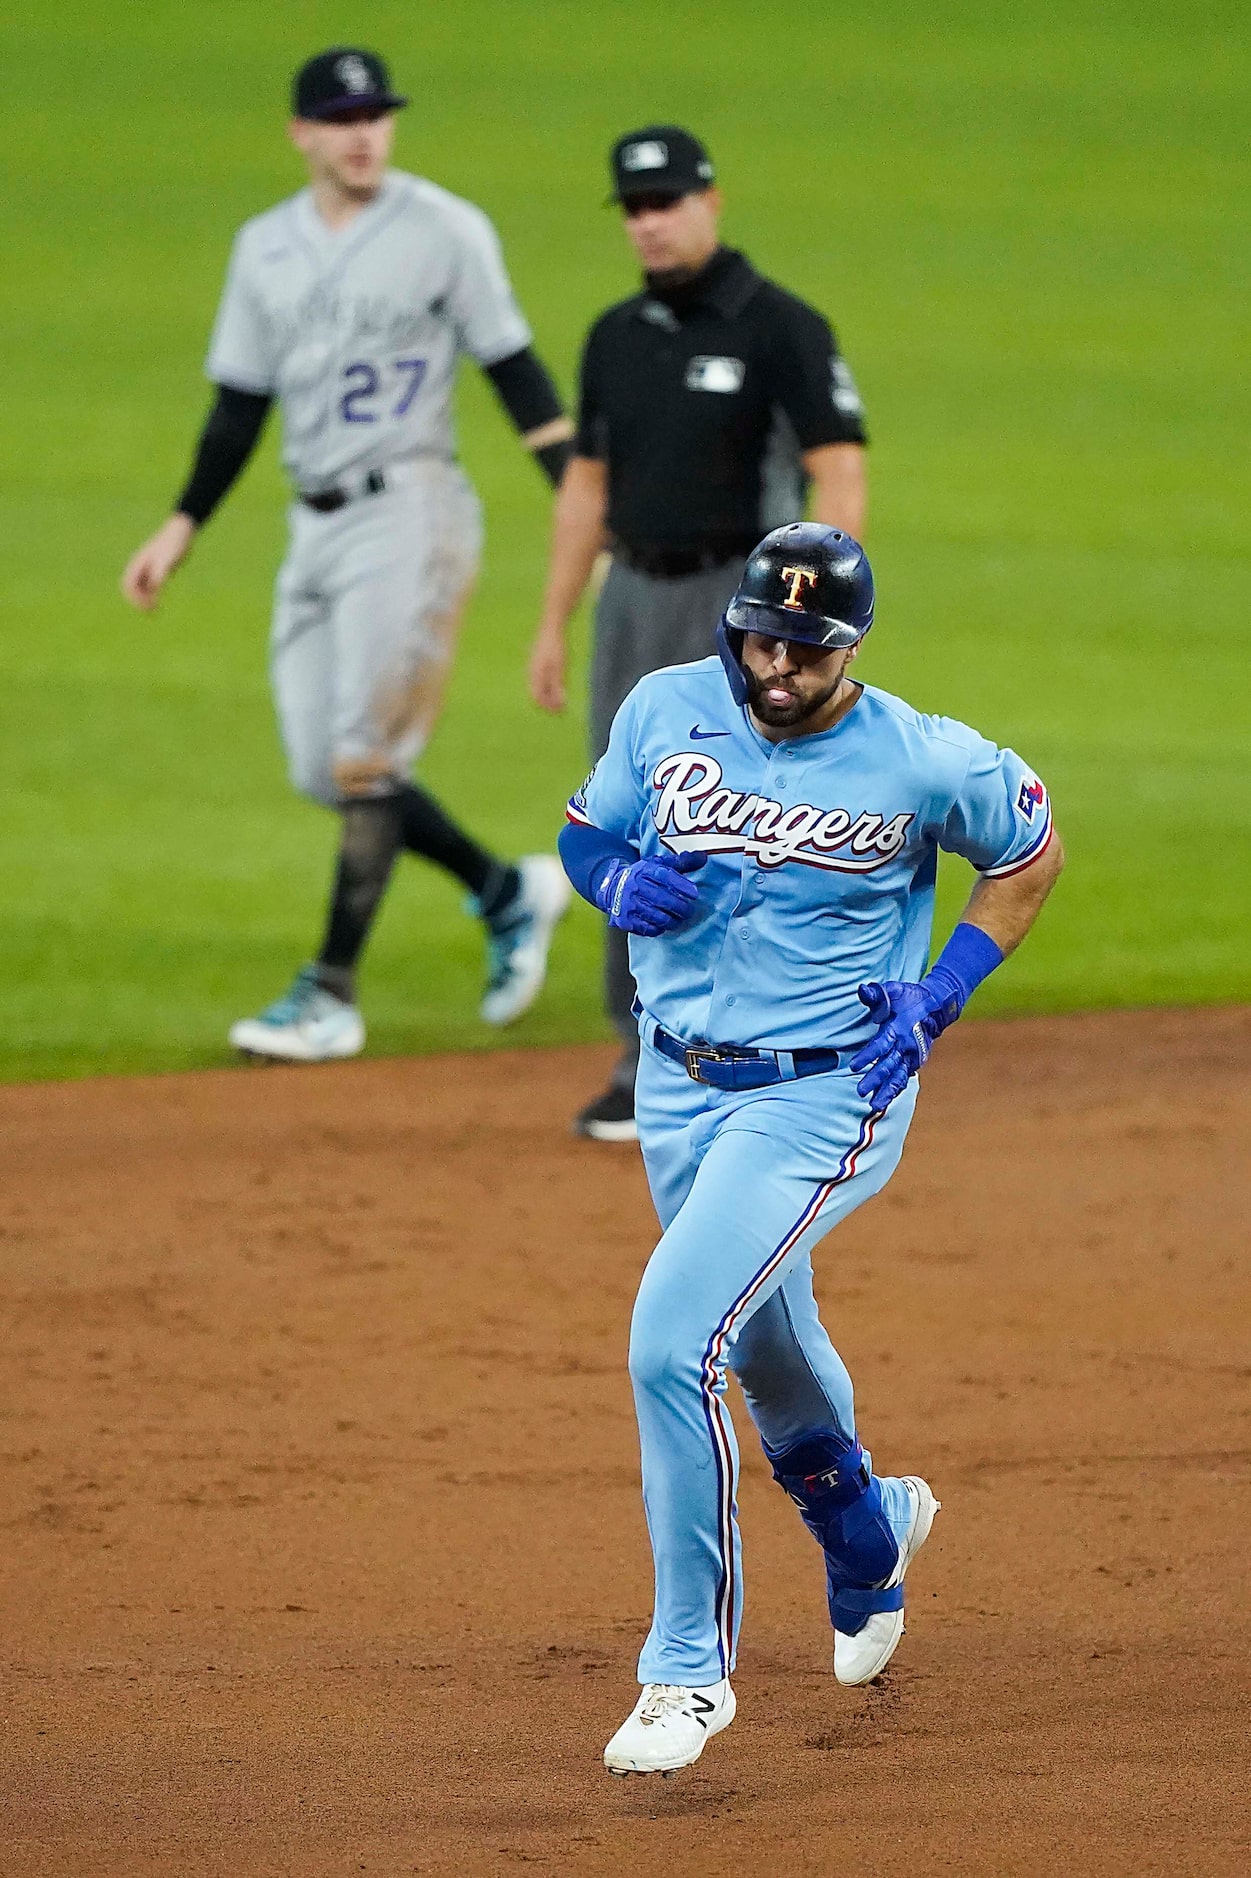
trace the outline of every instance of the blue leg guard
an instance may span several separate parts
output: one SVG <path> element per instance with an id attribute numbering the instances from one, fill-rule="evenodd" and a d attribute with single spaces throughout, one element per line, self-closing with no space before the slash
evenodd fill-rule
<path id="1" fill-rule="evenodd" d="M 903 1585 L 883 1588 L 898 1566 L 899 1548 L 883 1509 L 881 1485 L 871 1473 L 859 1441 L 850 1444 L 836 1435 L 814 1435 L 780 1452 L 765 1450 L 777 1481 L 799 1508 L 805 1524 L 823 1549 L 826 1561 L 829 1608 L 833 1626 L 845 1635 L 857 1635 L 874 1613 L 903 1608 Z"/>

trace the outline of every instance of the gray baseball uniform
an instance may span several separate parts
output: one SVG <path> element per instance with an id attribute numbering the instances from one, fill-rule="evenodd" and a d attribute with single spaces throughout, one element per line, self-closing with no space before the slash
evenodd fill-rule
<path id="1" fill-rule="evenodd" d="M 355 499 L 326 514 L 297 501 L 291 510 L 291 541 L 277 582 L 272 643 L 272 680 L 292 778 L 304 793 L 332 805 L 349 777 L 356 788 L 376 775 L 380 792 L 406 773 L 428 734 L 481 548 L 481 513 L 471 485 L 456 461 L 451 406 L 458 357 L 466 353 L 486 368 L 530 345 L 532 335 L 512 293 L 496 232 L 480 209 L 423 178 L 391 171 L 376 197 L 343 230 L 331 230 L 318 215 L 309 189 L 246 223 L 237 237 L 208 355 L 207 373 L 220 386 L 277 397 L 282 407 L 285 467 L 303 496 L 339 491 Z"/>

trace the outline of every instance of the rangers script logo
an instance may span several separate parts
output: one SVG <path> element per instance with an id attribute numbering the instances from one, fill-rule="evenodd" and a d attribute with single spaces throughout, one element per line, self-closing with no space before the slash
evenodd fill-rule
<path id="1" fill-rule="evenodd" d="M 868 811 L 828 810 L 804 803 L 786 806 L 772 799 L 722 786 L 723 767 L 709 754 L 684 752 L 663 758 L 654 771 L 651 784 L 658 793 L 652 814 L 663 844 L 672 851 L 695 850 L 711 853 L 741 852 L 754 857 L 761 867 L 774 868 L 789 862 L 845 873 L 866 873 L 880 868 L 903 852 L 914 814 L 901 812 L 890 817 Z"/>

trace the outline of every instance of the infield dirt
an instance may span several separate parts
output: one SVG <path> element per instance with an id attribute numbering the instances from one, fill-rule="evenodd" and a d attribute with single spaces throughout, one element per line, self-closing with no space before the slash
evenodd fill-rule
<path id="1" fill-rule="evenodd" d="M 735 1726 L 674 1781 L 609 1781 L 598 1756 L 629 1705 L 651 1588 L 624 1358 L 630 1301 L 655 1228 L 636 1151 L 575 1142 L 567 1118 L 604 1070 L 604 1052 L 578 1050 L 0 1089 L 6 1173 L 3 1250 L 3 1496 L 6 1875 L 504 1873 L 526 1864 L 568 1873 L 1241 1873 L 1248 1869 L 1246 1732 L 1251 1665 L 1246 1592 L 1250 1286 L 1244 1252 L 1251 1122 L 1251 1011 L 1197 1011 L 968 1025 L 943 1040 L 899 1175 L 818 1254 L 822 1308 L 857 1381 L 860 1425 L 882 1471 L 923 1471 L 945 1508 L 909 1582 L 909 1632 L 885 1680 L 857 1693 L 832 1682 L 818 1552 L 767 1474 L 741 1411 L 747 1599 Z"/>

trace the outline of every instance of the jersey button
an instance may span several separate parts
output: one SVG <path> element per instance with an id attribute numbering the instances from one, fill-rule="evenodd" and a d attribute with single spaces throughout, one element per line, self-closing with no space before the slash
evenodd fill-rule
<path id="1" fill-rule="evenodd" d="M 725 1001 L 727 1006 L 734 1006 L 736 1003 L 736 996 L 733 994 L 727 994 Z"/>

